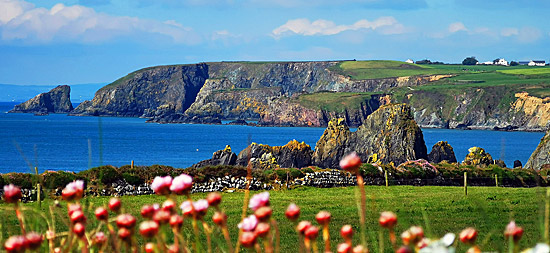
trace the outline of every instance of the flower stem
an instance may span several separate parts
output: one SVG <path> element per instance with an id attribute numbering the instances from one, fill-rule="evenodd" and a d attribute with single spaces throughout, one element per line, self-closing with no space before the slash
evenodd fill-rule
<path id="1" fill-rule="evenodd" d="M 310 253 L 311 251 L 311 244 L 310 240 L 306 237 L 307 238 L 304 238 L 305 249 L 307 253 Z"/>
<path id="2" fill-rule="evenodd" d="M 327 224 L 323 226 L 323 238 L 325 245 L 325 252 L 331 252 L 330 239 L 329 229 L 328 224 Z"/>
<path id="3" fill-rule="evenodd" d="M 211 233 L 210 229 L 208 225 L 205 221 L 201 219 L 203 227 L 204 232 L 207 238 L 207 252 L 210 253 L 212 252 L 211 239 Z"/>
<path id="4" fill-rule="evenodd" d="M 280 252 L 280 232 L 277 223 L 274 219 L 271 219 L 271 224 L 275 232 L 275 252 L 278 253 Z"/>
<path id="5" fill-rule="evenodd" d="M 19 206 L 17 201 L 15 204 L 15 211 L 17 218 L 18 219 L 21 230 L 22 235 L 25 235 L 26 233 L 24 226 L 24 217 L 19 207 Z"/>
<path id="6" fill-rule="evenodd" d="M 361 235 L 361 240 L 363 246 L 364 244 L 365 248 L 367 248 L 366 233 L 366 223 L 365 225 L 366 217 L 365 219 L 366 211 L 366 196 L 364 186 L 364 182 L 363 178 L 360 173 L 358 169 L 356 172 L 357 182 L 359 188 L 360 194 L 360 211 L 359 209 L 360 215 Z"/>
<path id="7" fill-rule="evenodd" d="M 226 241 L 228 248 L 228 252 L 234 252 L 233 249 L 232 243 L 231 242 L 230 235 L 228 230 L 227 225 L 224 224 L 222 227 L 222 232 Z"/>

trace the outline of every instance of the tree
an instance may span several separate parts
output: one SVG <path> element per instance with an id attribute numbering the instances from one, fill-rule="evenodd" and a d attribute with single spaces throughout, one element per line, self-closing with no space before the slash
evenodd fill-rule
<path id="1" fill-rule="evenodd" d="M 510 66 L 515 66 L 519 65 L 519 63 L 515 61 L 511 61 L 510 64 Z"/>
<path id="2" fill-rule="evenodd" d="M 479 62 L 478 61 L 473 55 L 472 57 L 468 57 L 463 60 L 462 63 L 464 65 L 475 65 Z"/>
<path id="3" fill-rule="evenodd" d="M 423 59 L 425 60 L 416 61 L 416 64 L 431 64 L 431 61 L 428 59 Z"/>

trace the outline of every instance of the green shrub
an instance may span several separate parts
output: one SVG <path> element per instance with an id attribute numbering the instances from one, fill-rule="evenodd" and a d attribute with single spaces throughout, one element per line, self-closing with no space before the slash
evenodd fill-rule
<path id="1" fill-rule="evenodd" d="M 2 186 L 6 185 L 6 180 L 4 179 L 4 175 L 0 174 L 0 187 L 4 187 Z"/>
<path id="2" fill-rule="evenodd" d="M 77 176 L 73 173 L 71 173 L 63 171 L 59 171 L 55 172 L 49 172 L 42 174 L 43 180 L 43 186 L 48 189 L 52 189 L 63 188 L 69 183 L 77 179 Z"/>
<path id="3" fill-rule="evenodd" d="M 9 184 L 13 184 L 20 187 L 21 188 L 29 189 L 33 188 L 33 184 L 37 181 L 38 177 L 34 174 L 24 173 L 7 173 L 9 174 L 5 174 L 6 183 Z"/>
<path id="4" fill-rule="evenodd" d="M 294 179 L 304 177 L 304 173 L 300 170 L 292 168 L 290 170 L 290 175 L 291 179 Z"/>
<path id="5" fill-rule="evenodd" d="M 314 173 L 314 170 L 310 167 L 305 167 L 307 168 L 303 168 L 301 169 L 303 173 Z"/>
<path id="6" fill-rule="evenodd" d="M 100 170 L 99 177 L 100 182 L 105 185 L 110 184 L 120 179 L 120 175 L 113 166 L 104 166 L 103 169 Z"/>
<path id="7" fill-rule="evenodd" d="M 382 172 L 376 167 L 371 164 L 367 163 L 365 163 L 361 165 L 360 169 L 359 169 L 362 176 L 366 178 L 368 177 L 370 178 L 383 177 L 383 172 Z"/>
<path id="8" fill-rule="evenodd" d="M 124 172 L 123 174 L 122 172 L 122 177 L 123 177 L 125 181 L 132 185 L 139 185 L 144 183 L 144 180 L 137 175 L 129 172 Z"/>

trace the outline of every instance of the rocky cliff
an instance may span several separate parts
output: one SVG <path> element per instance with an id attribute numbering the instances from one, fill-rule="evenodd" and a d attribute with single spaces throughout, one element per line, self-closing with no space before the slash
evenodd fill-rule
<path id="1" fill-rule="evenodd" d="M 40 114 L 55 113 L 68 113 L 72 111 L 73 107 L 70 98 L 70 87 L 67 85 L 60 85 L 46 93 L 42 93 L 27 101 L 23 103 L 16 105 L 13 109 L 8 112 L 13 113 L 36 113 Z"/>
<path id="2" fill-rule="evenodd" d="M 546 164 L 550 164 L 550 130 L 548 130 L 533 153 L 531 155 L 524 167 L 524 168 L 531 169 L 539 170 L 542 166 Z"/>
<path id="3" fill-rule="evenodd" d="M 379 161 L 383 163 L 391 163 L 399 164 L 408 160 L 427 159 L 427 149 L 424 142 L 422 132 L 414 120 L 410 107 L 405 104 L 392 104 L 383 106 L 367 117 L 363 124 L 358 128 L 356 132 L 350 132 L 344 120 L 332 120 L 316 145 L 315 152 L 313 156 L 313 163 L 321 167 L 333 168 L 337 168 L 340 160 L 343 156 L 354 151 L 361 157 L 363 161 Z"/>
<path id="4" fill-rule="evenodd" d="M 174 122 L 213 122 L 217 119 L 238 119 L 259 120 L 260 125 L 291 126 L 326 126 L 330 119 L 338 117 L 345 118 L 348 125 L 356 127 L 362 123 L 367 116 L 379 107 L 380 103 L 378 93 L 359 102 L 349 103 L 342 102 L 342 106 L 336 108 L 327 108 L 322 102 L 318 105 L 304 105 L 301 100 L 301 96 L 309 94 L 321 94 L 328 91 L 349 94 L 360 92 L 380 92 L 395 87 L 405 87 L 421 85 L 431 81 L 447 77 L 446 75 L 389 78 L 366 80 L 355 80 L 329 70 L 341 62 L 324 61 L 322 62 L 225 62 L 153 67 L 136 71 L 100 89 L 91 101 L 86 101 L 76 108 L 73 115 L 94 115 L 144 117 L 153 122 L 169 123 Z"/>

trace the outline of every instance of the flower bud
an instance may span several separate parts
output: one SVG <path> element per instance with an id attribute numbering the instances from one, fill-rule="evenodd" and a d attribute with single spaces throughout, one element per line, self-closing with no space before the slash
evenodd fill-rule
<path id="1" fill-rule="evenodd" d="M 169 199 L 165 201 L 164 201 L 162 205 L 162 210 L 168 211 L 171 214 L 175 212 L 176 203 L 173 200 Z"/>
<path id="2" fill-rule="evenodd" d="M 170 217 L 169 223 L 172 228 L 180 230 L 179 229 L 182 227 L 183 223 L 183 217 L 177 214 L 175 214 Z"/>
<path id="3" fill-rule="evenodd" d="M 463 243 L 468 244 L 474 244 L 477 237 L 478 232 L 474 228 L 470 227 L 465 229 L 459 234 L 460 241 L 461 240 Z"/>
<path id="4" fill-rule="evenodd" d="M 136 222 L 136 218 L 129 214 L 119 214 L 116 219 L 116 223 L 117 227 L 121 228 L 125 228 L 130 229 L 134 227 Z"/>
<path id="5" fill-rule="evenodd" d="M 214 206 L 214 207 L 218 206 L 221 202 L 222 198 L 220 193 L 214 192 L 213 192 L 209 194 L 208 195 L 206 199 L 209 205 L 210 206 Z"/>
<path id="6" fill-rule="evenodd" d="M 516 225 L 515 221 L 511 221 L 507 226 L 504 232 L 505 237 L 507 238 L 512 237 L 514 241 L 514 242 L 518 242 L 521 238 L 523 234 L 523 228 Z"/>
<path id="7" fill-rule="evenodd" d="M 250 199 L 249 204 L 249 208 L 253 210 L 254 211 L 260 207 L 269 205 L 269 192 L 264 192 L 256 194 Z"/>
<path id="8" fill-rule="evenodd" d="M 270 226 L 268 223 L 262 222 L 256 226 L 255 232 L 256 236 L 260 238 L 264 238 L 268 235 L 270 230 Z"/>
<path id="9" fill-rule="evenodd" d="M 256 235 L 252 232 L 243 232 L 239 238 L 239 241 L 243 247 L 248 248 L 252 248 L 254 245 L 256 241 Z"/>
<path id="10" fill-rule="evenodd" d="M 407 246 L 403 246 L 399 248 L 395 253 L 413 253 L 413 251 Z"/>
<path id="11" fill-rule="evenodd" d="M 122 227 L 121 229 L 120 227 L 117 233 L 120 239 L 124 241 L 130 240 L 131 238 L 131 231 L 129 229 Z"/>
<path id="12" fill-rule="evenodd" d="M 155 212 L 155 208 L 151 205 L 143 205 L 141 209 L 140 213 L 143 218 L 146 218 L 151 219 L 153 216 Z"/>
<path id="13" fill-rule="evenodd" d="M 319 233 L 319 231 L 318 227 L 314 226 L 310 226 L 304 233 L 305 237 L 311 240 L 315 240 L 317 237 Z"/>
<path id="14" fill-rule="evenodd" d="M 73 224 L 78 223 L 86 223 L 86 217 L 82 211 L 78 210 L 75 211 L 74 210 L 70 216 L 70 219 Z"/>
<path id="15" fill-rule="evenodd" d="M 19 201 L 22 197 L 22 193 L 20 188 L 12 184 L 8 184 L 10 185 L 5 185 L 3 189 L 4 189 L 4 198 L 5 202 L 10 203 L 15 203 Z"/>
<path id="16" fill-rule="evenodd" d="M 165 224 L 169 222 L 170 221 L 171 213 L 165 210 L 161 210 L 163 209 L 159 210 L 153 215 L 153 219 L 154 221 L 159 223 L 160 224 Z"/>
<path id="17" fill-rule="evenodd" d="M 116 213 L 118 213 L 120 211 L 121 205 L 121 201 L 117 198 L 111 198 L 109 201 L 108 206 L 110 210 Z"/>
<path id="18" fill-rule="evenodd" d="M 106 209 L 102 207 L 98 207 L 95 211 L 95 215 L 97 219 L 97 220 L 102 221 L 107 221 L 108 219 L 108 213 L 107 209 Z"/>
<path id="19" fill-rule="evenodd" d="M 323 226 L 327 226 L 329 223 L 331 218 L 331 214 L 329 212 L 325 211 L 320 211 L 315 217 L 318 223 Z"/>
<path id="20" fill-rule="evenodd" d="M 69 203 L 68 206 L 68 213 L 69 217 L 71 216 L 74 211 L 82 211 L 82 209 L 80 205 L 81 204 L 75 203 Z"/>
<path id="21" fill-rule="evenodd" d="M 26 236 L 12 236 L 8 238 L 4 244 L 4 249 L 8 252 L 25 252 L 25 251 L 27 247 L 27 241 L 25 237 Z"/>
<path id="22" fill-rule="evenodd" d="M 106 243 L 107 242 L 107 238 L 105 234 L 103 232 L 99 231 L 94 236 L 92 240 L 92 242 L 94 245 L 98 245 L 100 247 Z"/>
<path id="23" fill-rule="evenodd" d="M 265 222 L 269 220 L 272 214 L 272 210 L 270 207 L 266 206 L 265 206 L 257 209 L 256 210 L 254 213 L 254 214 L 260 222 Z"/>
<path id="24" fill-rule="evenodd" d="M 340 231 L 341 236 L 346 240 L 351 240 L 354 232 L 353 233 L 353 229 L 351 225 L 343 225 Z"/>
<path id="25" fill-rule="evenodd" d="M 74 224 L 73 227 L 73 232 L 79 237 L 80 237 L 84 236 L 85 232 L 85 228 L 84 224 L 79 222 L 79 223 Z"/>
<path id="26" fill-rule="evenodd" d="M 148 238 L 152 238 L 153 237 L 157 234 L 159 229 L 159 225 L 158 223 L 154 221 L 148 220 L 149 221 L 144 221 L 140 224 L 139 229 L 140 234 L 144 237 Z"/>
<path id="27" fill-rule="evenodd" d="M 299 233 L 304 234 L 307 229 L 313 225 L 308 221 L 300 221 L 297 226 L 296 228 L 298 232 L 301 232 Z"/>
<path id="28" fill-rule="evenodd" d="M 82 198 L 84 191 L 84 181 L 80 180 L 76 180 L 66 185 L 66 186 L 62 191 L 62 198 L 67 201 L 69 201 L 78 200 Z"/>
<path id="29" fill-rule="evenodd" d="M 346 156 L 341 160 L 339 164 L 342 169 L 348 171 L 352 172 L 356 172 L 361 165 L 361 160 L 359 156 L 358 156 L 356 152 L 352 152 L 352 153 Z"/>
<path id="30" fill-rule="evenodd" d="M 380 226 L 385 227 L 383 228 L 393 229 L 397 223 L 397 217 L 394 212 L 385 211 L 387 212 L 382 212 L 380 218 L 379 217 L 379 222 Z"/>
<path id="31" fill-rule="evenodd" d="M 36 232 L 30 232 L 25 235 L 25 236 L 28 246 L 29 249 L 34 250 L 38 248 L 39 248 L 43 241 L 43 235 Z"/>
<path id="32" fill-rule="evenodd" d="M 337 253 L 351 253 L 352 251 L 352 246 L 347 243 L 340 243 L 337 247 Z"/>
<path id="33" fill-rule="evenodd" d="M 151 242 L 149 242 L 145 244 L 144 249 L 145 247 L 145 252 L 148 253 L 154 253 L 155 251 L 155 244 Z"/>
<path id="34" fill-rule="evenodd" d="M 298 219 L 300 215 L 300 209 L 296 204 L 292 203 L 288 206 L 288 207 L 285 213 L 285 216 L 290 220 L 294 221 Z"/>
<path id="35" fill-rule="evenodd" d="M 151 185 L 152 190 L 157 194 L 160 195 L 167 195 L 170 193 L 170 189 L 172 182 L 172 177 L 170 176 L 160 177 L 162 176 L 159 176 L 155 177 Z"/>
<path id="36" fill-rule="evenodd" d="M 362 245 L 358 245 L 352 249 L 352 253 L 366 253 L 368 252 L 365 247 L 362 246 Z"/>
<path id="37" fill-rule="evenodd" d="M 217 225 L 220 226 L 226 225 L 225 224 L 227 220 L 227 215 L 226 217 L 225 213 L 217 211 L 217 213 L 216 211 L 212 217 L 213 222 Z"/>

